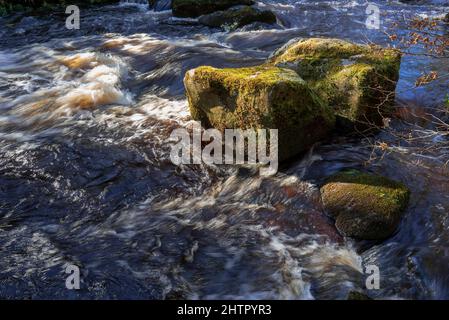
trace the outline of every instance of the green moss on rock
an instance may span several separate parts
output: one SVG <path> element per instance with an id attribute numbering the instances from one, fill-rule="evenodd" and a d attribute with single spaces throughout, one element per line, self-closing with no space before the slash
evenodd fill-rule
<path id="1" fill-rule="evenodd" d="M 336 227 L 345 236 L 361 239 L 372 240 L 384 239 L 392 235 L 400 222 L 401 216 L 407 205 L 409 200 L 409 191 L 406 186 L 400 183 L 381 176 L 368 174 L 355 170 L 351 170 L 338 173 L 330 178 L 325 185 L 321 188 L 321 192 L 323 203 L 328 214 L 336 220 Z"/>
<path id="2" fill-rule="evenodd" d="M 333 113 L 294 71 L 270 66 L 259 66 L 257 67 L 230 69 L 218 69 L 210 67 L 201 67 L 187 72 L 184 81 L 191 114 L 194 119 L 202 122 L 203 126 L 216 128 L 220 130 L 237 128 L 246 129 L 279 129 L 279 157 L 281 161 L 289 158 L 304 151 L 314 143 L 326 137 L 334 125 L 335 119 Z"/>
<path id="3" fill-rule="evenodd" d="M 272 24 L 276 23 L 277 19 L 273 12 L 267 10 L 263 11 L 253 7 L 247 6 L 238 6 L 240 7 L 231 8 L 225 11 L 220 11 L 216 12 L 206 15 L 204 15 L 199 18 L 199 22 L 205 25 L 212 27 L 217 27 L 228 26 L 232 28 L 237 28 L 255 22 L 261 22 L 265 23 Z"/>
<path id="4" fill-rule="evenodd" d="M 173 15 L 177 17 L 190 17 L 194 18 L 205 14 L 209 14 L 216 11 L 225 10 L 231 7 L 238 5 L 251 5 L 255 2 L 251 0 L 172 0 L 172 7 Z"/>
<path id="5" fill-rule="evenodd" d="M 391 114 L 395 96 L 395 90 L 399 75 L 401 55 L 398 51 L 374 46 L 360 45 L 338 39 L 311 38 L 292 41 L 278 51 L 270 58 L 269 63 L 277 66 L 290 68 L 294 70 L 309 83 L 325 102 L 335 109 L 337 116 L 343 118 L 342 122 L 357 124 L 361 127 L 372 124 L 382 125 L 384 117 Z"/>
<path id="6" fill-rule="evenodd" d="M 116 3 L 120 0 L 0 0 L 0 15 L 4 15 L 16 12 L 27 11 L 36 11 L 38 12 L 52 10 L 59 8 L 64 8 L 69 5 L 77 5 L 81 7 L 86 6 L 92 5 L 107 4 Z"/>

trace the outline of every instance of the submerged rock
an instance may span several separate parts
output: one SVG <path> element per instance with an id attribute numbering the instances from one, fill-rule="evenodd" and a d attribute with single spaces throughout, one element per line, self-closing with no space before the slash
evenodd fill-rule
<path id="1" fill-rule="evenodd" d="M 277 19 L 274 13 L 268 10 L 263 11 L 249 6 L 239 6 L 237 7 L 231 8 L 225 11 L 220 11 L 205 15 L 204 15 L 199 18 L 199 22 L 207 26 L 212 27 L 217 27 L 228 26 L 231 28 L 238 28 L 250 24 L 254 22 L 261 22 L 269 24 L 273 24 L 276 23 Z"/>
<path id="2" fill-rule="evenodd" d="M 294 70 L 309 83 L 310 87 L 314 89 L 321 98 L 334 109 L 341 123 L 352 128 L 357 123 L 359 128 L 369 125 L 383 125 L 383 117 L 391 115 L 395 94 L 395 90 L 399 75 L 401 55 L 398 51 L 391 49 L 385 49 L 375 46 L 360 45 L 337 39 L 311 38 L 292 41 L 279 50 L 270 58 L 269 63 L 277 66 L 290 68 Z"/>
<path id="3" fill-rule="evenodd" d="M 191 114 L 194 119 L 201 121 L 203 126 L 216 128 L 220 130 L 237 128 L 246 129 L 255 128 L 279 130 L 279 157 L 281 161 L 292 157 L 304 151 L 317 141 L 324 139 L 333 128 L 335 119 L 333 113 L 294 71 L 270 66 L 258 66 L 258 67 L 227 69 L 218 69 L 210 67 L 200 67 L 187 72 L 184 81 Z"/>
<path id="4" fill-rule="evenodd" d="M 409 191 L 406 186 L 400 183 L 381 176 L 364 173 L 356 170 L 351 170 L 338 173 L 331 177 L 321 189 L 321 193 L 324 206 L 328 214 L 336 220 L 336 227 L 343 235 L 359 239 L 370 240 L 379 240 L 387 238 L 393 234 L 398 226 L 403 212 L 408 204 L 409 196 Z"/>
<path id="5" fill-rule="evenodd" d="M 239 5 L 250 5 L 254 4 L 253 0 L 173 0 L 172 5 L 173 15 L 177 17 L 189 17 L 194 18 L 203 15 L 212 13 L 216 11 L 225 10 L 234 6 Z"/>

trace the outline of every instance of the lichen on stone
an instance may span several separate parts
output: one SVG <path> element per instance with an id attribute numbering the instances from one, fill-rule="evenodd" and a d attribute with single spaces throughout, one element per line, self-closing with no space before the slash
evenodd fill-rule
<path id="1" fill-rule="evenodd" d="M 251 0 L 172 0 L 172 7 L 173 15 L 177 17 L 188 17 L 195 18 L 200 16 L 206 14 L 221 10 L 225 10 L 231 7 L 238 5 L 251 5 L 255 2 Z"/>

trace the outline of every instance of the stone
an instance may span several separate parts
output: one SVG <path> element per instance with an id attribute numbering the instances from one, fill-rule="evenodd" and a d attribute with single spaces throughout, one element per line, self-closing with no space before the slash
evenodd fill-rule
<path id="1" fill-rule="evenodd" d="M 237 6 L 229 9 L 225 11 L 218 11 L 210 14 L 204 15 L 199 18 L 200 23 L 210 27 L 227 27 L 231 29 L 237 28 L 256 22 L 260 22 L 270 24 L 276 23 L 277 19 L 275 15 L 271 11 L 267 10 L 263 11 L 253 7 L 247 6 Z"/>
<path id="2" fill-rule="evenodd" d="M 384 117 L 392 115 L 396 84 L 398 80 L 401 58 L 401 54 L 396 50 L 383 48 L 376 46 L 361 45 L 338 39 L 322 38 L 312 38 L 310 39 L 297 39 L 290 42 L 272 55 L 269 60 L 269 64 L 295 70 L 324 101 L 335 110 L 339 123 L 344 126 L 351 127 L 357 126 L 361 128 L 369 126 L 382 126 Z"/>

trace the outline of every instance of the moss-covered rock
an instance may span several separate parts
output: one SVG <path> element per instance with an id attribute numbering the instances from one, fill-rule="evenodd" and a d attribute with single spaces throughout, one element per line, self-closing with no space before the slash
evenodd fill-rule
<path id="1" fill-rule="evenodd" d="M 334 125 L 335 118 L 332 112 L 294 71 L 270 66 L 259 66 L 257 67 L 230 69 L 218 69 L 210 67 L 200 67 L 187 72 L 184 81 L 191 114 L 194 119 L 201 121 L 204 127 L 213 127 L 220 130 L 237 128 L 246 129 L 278 129 L 279 139 L 279 160 L 284 160 L 304 151 L 317 141 L 325 138 Z"/>
<path id="2" fill-rule="evenodd" d="M 374 300 L 365 294 L 357 291 L 350 291 L 347 296 L 347 300 L 356 300 L 360 301 L 367 300 Z"/>
<path id="3" fill-rule="evenodd" d="M 358 123 L 358 127 L 363 128 L 369 125 L 382 125 L 384 117 L 391 114 L 395 95 L 395 90 L 399 75 L 401 55 L 398 51 L 374 46 L 360 45 L 337 39 L 311 38 L 292 41 L 278 51 L 270 58 L 269 63 L 282 67 L 287 67 L 294 70 L 309 83 L 310 87 L 314 89 L 324 101 L 334 108 L 340 121 L 351 126 Z"/>
<path id="4" fill-rule="evenodd" d="M 177 17 L 190 17 L 194 18 L 202 15 L 209 14 L 216 11 L 225 10 L 231 7 L 238 5 L 250 5 L 254 4 L 253 0 L 172 0 L 172 7 L 173 15 Z"/>
<path id="5" fill-rule="evenodd" d="M 400 221 L 402 214 L 408 203 L 409 197 L 409 191 L 406 186 L 398 182 L 396 182 L 384 177 L 360 172 L 356 170 L 349 170 L 338 173 L 330 178 L 327 182 L 321 189 L 321 193 L 324 206 L 328 214 L 336 220 L 336 227 L 343 235 L 359 239 L 372 240 L 377 240 L 386 238 L 392 235 L 395 231 Z"/>
<path id="6" fill-rule="evenodd" d="M 276 23 L 277 19 L 274 13 L 268 10 L 263 11 L 253 7 L 247 6 L 239 6 L 237 7 L 231 8 L 225 11 L 220 11 L 209 14 L 208 15 L 204 15 L 199 18 L 199 22 L 207 26 L 212 27 L 221 27 L 226 26 L 232 28 L 238 28 L 250 24 L 254 22 L 261 22 L 269 24 L 273 24 Z"/>

